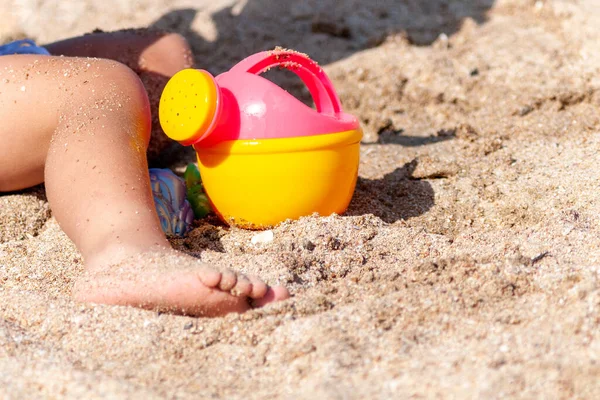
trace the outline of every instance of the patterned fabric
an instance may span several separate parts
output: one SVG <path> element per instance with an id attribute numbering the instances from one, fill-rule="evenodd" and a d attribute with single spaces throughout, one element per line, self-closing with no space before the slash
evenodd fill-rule
<path id="1" fill-rule="evenodd" d="M 27 39 L 23 40 L 16 41 L 0 46 L 0 55 L 28 54 L 50 55 L 50 53 L 44 48 L 36 45 L 34 41 Z"/>
<path id="2" fill-rule="evenodd" d="M 156 208 L 163 232 L 168 236 L 184 236 L 189 230 L 194 219 L 194 215 L 190 204 L 186 199 L 186 187 L 184 181 L 168 169 L 149 169 L 152 192 Z"/>

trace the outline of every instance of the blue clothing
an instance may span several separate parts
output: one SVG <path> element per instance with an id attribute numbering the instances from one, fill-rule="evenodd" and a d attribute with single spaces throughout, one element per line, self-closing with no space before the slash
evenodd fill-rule
<path id="1" fill-rule="evenodd" d="M 44 47 L 36 45 L 34 41 L 27 39 L 12 42 L 4 45 L 0 45 L 0 55 L 29 54 L 51 55 Z"/>

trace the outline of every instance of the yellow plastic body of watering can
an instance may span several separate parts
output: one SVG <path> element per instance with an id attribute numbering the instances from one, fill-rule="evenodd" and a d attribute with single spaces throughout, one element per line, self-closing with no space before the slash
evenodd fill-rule
<path id="1" fill-rule="evenodd" d="M 331 83 L 320 67 L 305 56 L 291 51 L 275 51 L 256 54 L 242 61 L 229 71 L 214 78 L 206 71 L 189 69 L 179 72 L 168 83 L 161 98 L 159 113 L 161 124 L 167 135 L 183 144 L 194 145 L 205 190 L 215 211 L 226 223 L 250 229 L 262 229 L 271 227 L 287 219 L 295 219 L 315 213 L 326 215 L 344 212 L 352 198 L 358 173 L 359 149 L 362 131 L 356 118 L 342 112 L 340 103 Z M 316 110 L 305 105 L 278 86 L 258 75 L 274 65 L 288 68 L 300 76 L 312 94 Z"/>

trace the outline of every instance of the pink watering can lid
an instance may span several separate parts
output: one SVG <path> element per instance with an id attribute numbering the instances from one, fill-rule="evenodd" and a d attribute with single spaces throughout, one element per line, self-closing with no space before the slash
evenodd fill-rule
<path id="1" fill-rule="evenodd" d="M 342 132 L 359 129 L 359 122 L 355 117 L 343 112 L 340 101 L 330 80 L 319 65 L 303 54 L 288 50 L 274 50 L 255 54 L 241 61 L 230 70 L 214 78 L 205 70 L 185 70 L 178 73 L 167 83 L 161 99 L 159 114 L 162 127 L 167 135 L 185 145 L 210 145 L 226 140 L 284 138 Z M 316 110 L 309 107 L 275 84 L 259 75 L 273 67 L 282 67 L 296 73 L 307 87 L 312 96 Z M 186 95 L 185 102 L 180 98 L 174 101 L 176 97 Z"/>

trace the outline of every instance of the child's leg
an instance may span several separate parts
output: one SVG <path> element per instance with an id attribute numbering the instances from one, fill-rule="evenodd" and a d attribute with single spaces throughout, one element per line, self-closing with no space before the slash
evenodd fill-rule
<path id="1" fill-rule="evenodd" d="M 217 315 L 249 308 L 248 299 L 254 299 L 257 305 L 288 297 L 287 291 L 282 288 L 268 289 L 260 280 L 212 270 L 192 259 L 171 249 L 160 228 L 150 191 L 145 152 L 149 137 L 150 119 L 148 100 L 144 89 L 136 75 L 121 64 L 106 60 L 29 56 L 0 56 L 0 191 L 16 190 L 45 181 L 47 194 L 54 216 L 84 256 L 87 274 L 75 286 L 74 295 L 78 300 L 114 304 L 122 304 L 202 315 Z"/>
<path id="2" fill-rule="evenodd" d="M 182 69 L 189 68 L 193 66 L 193 57 L 188 43 L 181 35 L 154 30 L 137 29 L 112 32 L 98 32 L 49 44 L 45 46 L 51 54 L 75 57 L 86 57 L 105 58 L 115 60 L 128 66 L 138 74 L 147 90 L 150 100 L 152 119 L 152 138 L 148 152 L 148 157 L 151 161 L 171 142 L 161 130 L 158 120 L 158 106 L 161 93 L 169 78 Z"/>
<path id="3" fill-rule="evenodd" d="M 189 46 L 185 39 L 179 34 L 145 29 L 137 29 L 112 32 L 98 32 L 53 43 L 44 46 L 51 54 L 78 57 L 106 58 L 118 61 L 128 66 L 137 73 L 147 72 L 169 77 L 184 68 L 190 68 L 193 64 L 193 57 Z"/>

